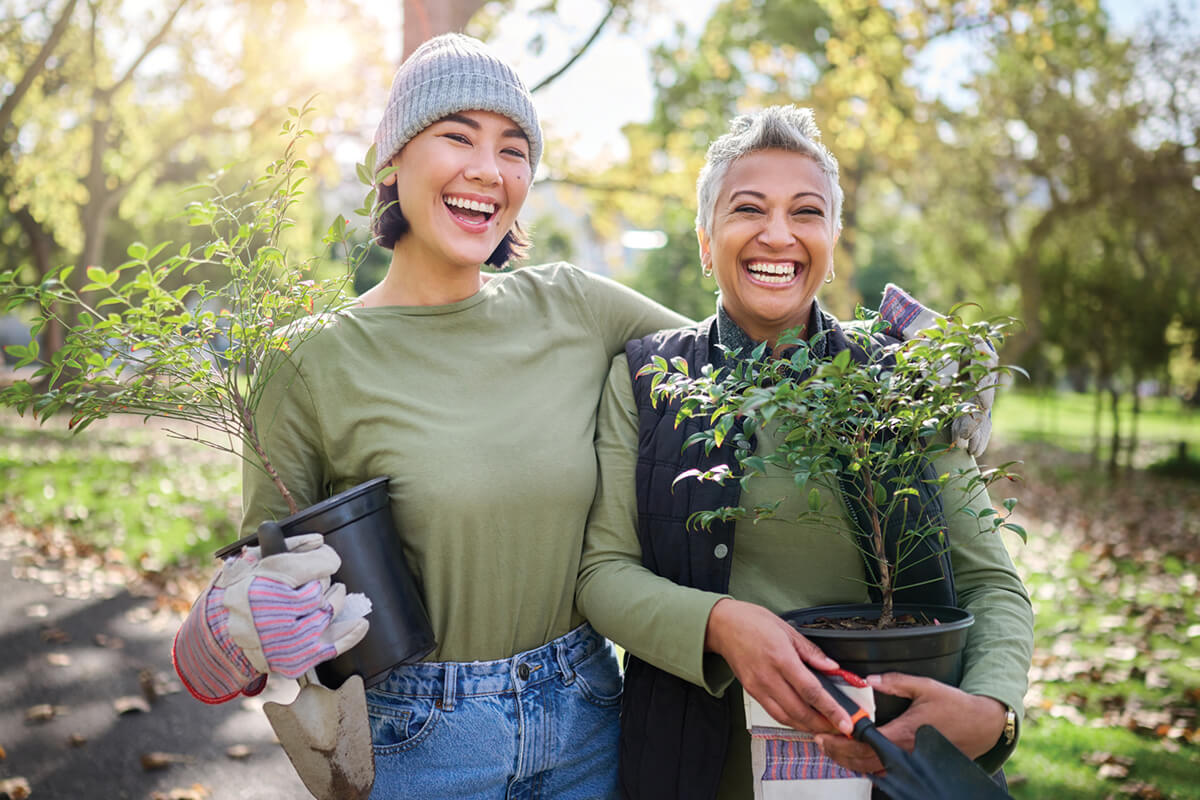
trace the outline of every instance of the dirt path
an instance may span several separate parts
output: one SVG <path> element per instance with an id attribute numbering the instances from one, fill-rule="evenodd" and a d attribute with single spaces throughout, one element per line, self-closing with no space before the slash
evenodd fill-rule
<path id="1" fill-rule="evenodd" d="M 211 707 L 193 699 L 179 684 L 170 664 L 170 646 L 179 621 L 179 603 L 164 602 L 161 593 L 124 580 L 121 573 L 97 569 L 94 561 L 49 560 L 22 543 L 22 532 L 0 522 L 0 746 L 0 798 L 18 777 L 28 783 L 33 800 L 79 798 L 155 800 L 292 800 L 309 797 L 280 749 L 260 709 L 263 699 L 289 700 L 295 684 L 273 687 L 259 697 Z"/>

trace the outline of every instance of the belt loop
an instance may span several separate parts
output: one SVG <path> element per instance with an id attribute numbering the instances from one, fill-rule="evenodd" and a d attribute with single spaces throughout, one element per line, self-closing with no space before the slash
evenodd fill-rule
<path id="1" fill-rule="evenodd" d="M 565 685 L 570 685 L 574 682 L 575 676 L 575 672 L 569 661 L 567 645 L 561 641 L 557 641 L 554 645 L 555 656 Z"/>
<path id="2" fill-rule="evenodd" d="M 453 662 L 446 662 L 444 666 L 444 677 L 443 694 L 441 702 L 441 709 L 445 712 L 450 712 L 454 710 L 455 699 L 456 695 L 456 664 Z"/>

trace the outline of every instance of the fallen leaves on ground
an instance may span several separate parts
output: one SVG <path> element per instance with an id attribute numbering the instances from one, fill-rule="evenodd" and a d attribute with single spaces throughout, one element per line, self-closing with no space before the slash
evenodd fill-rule
<path id="1" fill-rule="evenodd" d="M 1029 719 L 1044 714 L 1078 725 L 1121 727 L 1147 737 L 1177 744 L 1200 743 L 1197 727 L 1200 690 L 1188 677 L 1180 686 L 1180 665 L 1196 673 L 1194 659 L 1182 657 L 1183 648 L 1193 648 L 1196 610 L 1185 598 L 1197 598 L 1200 570 L 1200 485 L 1136 472 L 1109 479 L 1092 467 L 1087 456 L 1039 445 L 1036 456 L 1027 458 L 1021 470 L 1026 480 L 1004 489 L 1019 499 L 1017 514 L 1031 535 L 1016 559 L 1027 577 L 1035 607 L 1055 621 L 1053 629 L 1039 629 L 1026 704 Z M 1029 453 L 999 448 L 988 460 L 1019 459 Z M 1082 694 L 1055 685 L 1101 689 Z"/>
<path id="2" fill-rule="evenodd" d="M 165 792 L 156 791 L 151 794 L 151 800 L 204 800 L 212 795 L 207 787 L 198 783 L 186 788 L 178 787 L 169 789 Z"/>
<path id="3" fill-rule="evenodd" d="M 147 713 L 151 710 L 149 704 L 144 697 L 137 695 L 129 695 L 116 698 L 113 702 L 113 707 L 118 715 L 124 715 L 132 713 Z"/>
<path id="4" fill-rule="evenodd" d="M 119 637 L 111 636 L 102 633 L 98 633 L 92 638 L 96 646 L 107 649 L 122 649 L 125 645 L 124 640 Z"/>
<path id="5" fill-rule="evenodd" d="M 70 635 L 58 627 L 44 627 L 40 632 L 40 637 L 42 641 L 48 644 L 66 644 L 71 642 Z"/>
<path id="6" fill-rule="evenodd" d="M 32 793 L 29 783 L 24 777 L 14 777 L 6 779 L 0 779 L 0 800 L 24 800 L 30 797 Z"/>
<path id="7" fill-rule="evenodd" d="M 140 761 L 143 771 L 156 771 L 165 769 L 173 764 L 180 763 L 189 763 L 194 760 L 193 757 L 184 755 L 153 751 L 140 755 Z"/>
<path id="8" fill-rule="evenodd" d="M 1153 785 L 1149 783 L 1138 781 L 1133 781 L 1121 785 L 1118 789 L 1121 796 L 1134 798 L 1137 800 L 1169 800 L 1166 794 Z M 1116 796 L 1108 795 L 1112 800 L 1116 800 Z"/>
<path id="9" fill-rule="evenodd" d="M 27 709 L 25 713 L 25 720 L 28 722 L 45 722 L 62 715 L 67 712 L 66 707 L 44 703 L 32 706 Z"/>

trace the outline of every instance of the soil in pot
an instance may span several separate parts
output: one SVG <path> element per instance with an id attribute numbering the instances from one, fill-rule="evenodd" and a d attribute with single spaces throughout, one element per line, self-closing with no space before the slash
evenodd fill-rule
<path id="1" fill-rule="evenodd" d="M 862 675 L 895 671 L 932 678 L 956 687 L 961 679 L 962 657 L 967 631 L 974 619 L 970 612 L 947 606 L 895 605 L 896 617 L 910 617 L 917 623 L 880 630 L 874 628 L 880 610 L 877 604 L 839 604 L 800 609 L 784 613 L 782 617 L 847 670 Z M 876 724 L 883 724 L 900 715 L 909 706 L 910 700 L 876 692 Z M 918 624 L 921 619 L 932 620 L 933 624 Z"/>

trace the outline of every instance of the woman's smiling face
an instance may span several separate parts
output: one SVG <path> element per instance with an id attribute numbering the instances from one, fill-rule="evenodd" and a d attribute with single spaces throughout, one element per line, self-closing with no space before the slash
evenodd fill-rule
<path id="1" fill-rule="evenodd" d="M 774 341 L 783 330 L 807 324 L 815 294 L 832 268 L 833 252 L 837 238 L 831 218 L 831 188 L 829 179 L 816 161 L 803 153 L 770 149 L 752 152 L 734 161 L 729 167 L 718 194 L 713 215 L 711 238 L 698 231 L 702 263 L 711 267 L 721 292 L 721 303 L 733 320 L 756 341 Z"/>
<path id="2" fill-rule="evenodd" d="M 416 263 L 477 267 L 487 260 L 513 225 L 530 189 L 531 178 L 528 140 L 518 125 L 503 115 L 482 111 L 466 111 L 452 114 L 430 125 L 410 140 L 390 162 L 398 169 L 384 182 L 396 182 L 399 206 L 410 228 L 397 244 L 406 259 Z"/>

